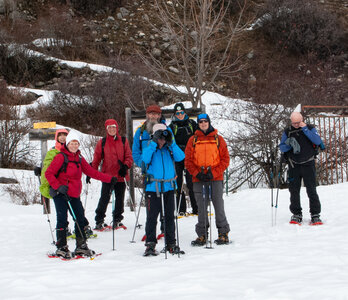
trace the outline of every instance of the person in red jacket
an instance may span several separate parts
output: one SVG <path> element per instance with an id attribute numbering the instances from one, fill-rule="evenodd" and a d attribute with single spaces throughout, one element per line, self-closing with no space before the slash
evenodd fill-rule
<path id="1" fill-rule="evenodd" d="M 97 170 L 101 162 L 102 164 L 101 171 L 117 178 L 117 183 L 113 184 L 107 183 L 102 183 L 101 195 L 95 212 L 96 230 L 101 230 L 105 227 L 104 220 L 112 191 L 115 191 L 115 207 L 113 213 L 113 223 L 114 229 L 124 225 L 120 222 L 123 220 L 124 206 L 124 200 L 126 185 L 124 181 L 124 178 L 129 181 L 128 169 L 132 166 L 133 160 L 131 150 L 127 139 L 120 136 L 118 132 L 118 125 L 115 119 L 109 119 L 105 121 L 105 128 L 107 133 L 106 140 L 104 138 L 98 141 L 94 152 L 94 156 L 91 166 Z"/>
<path id="2" fill-rule="evenodd" d="M 56 228 L 57 238 L 56 247 L 57 245 L 56 255 L 67 259 L 72 258 L 72 254 L 68 248 L 66 236 L 67 216 L 68 209 L 74 218 L 76 217 L 75 227 L 76 239 L 76 244 L 75 255 L 93 256 L 95 252 L 89 249 L 86 242 L 86 237 L 83 229 L 86 225 L 86 220 L 83 207 L 80 198 L 82 187 L 81 177 L 83 173 L 91 177 L 104 182 L 115 183 L 117 179 L 107 174 L 104 174 L 92 168 L 81 155 L 79 150 L 80 140 L 79 134 L 72 129 L 67 136 L 66 142 L 60 149 L 61 152 L 56 155 L 50 165 L 45 172 L 45 176 L 50 185 L 50 194 L 53 198 L 56 210 L 57 218 L 57 223 Z M 70 210 L 69 203 L 70 203 L 72 210 Z"/>
<path id="3" fill-rule="evenodd" d="M 198 207 L 198 222 L 196 225 L 196 231 L 198 238 L 190 243 L 194 246 L 203 246 L 206 242 L 208 235 L 208 230 L 209 224 L 207 212 L 207 208 L 210 197 L 214 207 L 216 224 L 219 236 L 215 243 L 219 245 L 229 243 L 228 233 L 230 228 L 225 214 L 223 196 L 223 174 L 229 163 L 229 155 L 226 143 L 222 136 L 218 135 L 218 131 L 212 127 L 208 114 L 200 114 L 197 118 L 198 128 L 193 136 L 188 140 L 185 151 L 185 166 L 189 172 L 193 177 L 193 188 Z"/>

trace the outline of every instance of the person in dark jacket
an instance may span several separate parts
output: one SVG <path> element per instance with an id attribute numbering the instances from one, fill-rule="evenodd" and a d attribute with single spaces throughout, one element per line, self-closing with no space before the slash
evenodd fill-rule
<path id="1" fill-rule="evenodd" d="M 54 158 L 52 162 L 45 172 L 45 176 L 51 187 L 50 194 L 53 198 L 56 210 L 57 218 L 56 233 L 57 231 L 57 238 L 56 247 L 57 245 L 56 255 L 68 259 L 73 257 L 68 247 L 66 235 L 67 221 L 67 212 L 69 211 L 73 217 L 76 216 L 75 230 L 76 236 L 76 244 L 75 255 L 81 255 L 92 256 L 95 252 L 89 249 L 86 242 L 86 237 L 83 229 L 86 225 L 86 220 L 83 207 L 80 198 L 82 187 L 81 177 L 83 173 L 91 177 L 101 181 L 115 183 L 117 179 L 107 174 L 104 174 L 92 168 L 81 155 L 79 150 L 80 140 L 79 134 L 72 129 L 67 136 L 66 143 L 61 147 L 60 152 Z M 67 157 L 68 161 L 63 170 L 61 169 L 65 162 L 65 157 Z M 70 204 L 73 211 L 70 210 L 69 204 Z"/>
<path id="2" fill-rule="evenodd" d="M 175 140 L 177 144 L 184 153 L 185 151 L 186 145 L 189 139 L 194 133 L 197 129 L 197 124 L 194 120 L 190 119 L 186 113 L 185 106 L 181 103 L 176 103 L 174 107 L 174 113 L 171 124 L 169 126 L 173 133 Z M 186 203 L 185 194 L 184 192 L 180 195 L 182 189 L 183 181 L 183 175 L 185 174 L 186 183 L 189 193 L 190 200 L 192 209 L 192 214 L 197 215 L 198 213 L 198 209 L 193 190 L 192 176 L 185 168 L 185 164 L 183 160 L 175 163 L 177 177 L 177 181 L 178 187 L 176 197 L 178 206 L 180 202 L 179 213 L 181 215 L 185 215 L 187 210 Z"/>
<path id="3" fill-rule="evenodd" d="M 281 152 L 283 152 L 289 166 L 288 176 L 290 197 L 290 211 L 293 214 L 289 223 L 302 224 L 302 209 L 300 201 L 300 193 L 302 178 L 306 187 L 306 188 L 309 199 L 311 219 L 311 224 L 316 225 L 323 224 L 320 218 L 321 206 L 316 189 L 316 173 L 315 162 L 316 154 L 315 145 L 318 146 L 322 143 L 322 141 L 315 128 L 303 122 L 303 116 L 298 112 L 293 112 L 290 117 L 291 122 L 291 126 L 285 129 L 282 135 L 279 147 Z"/>
<path id="4" fill-rule="evenodd" d="M 115 207 L 113 213 L 113 225 L 115 229 L 124 225 L 120 222 L 123 220 L 125 191 L 126 187 L 124 180 L 129 181 L 128 169 L 132 167 L 133 161 L 131 150 L 127 139 L 125 137 L 124 144 L 120 135 L 119 135 L 117 122 L 113 119 L 109 119 L 105 121 L 105 127 L 107 135 L 103 149 L 103 139 L 100 139 L 97 144 L 94 153 L 94 157 L 91 165 L 94 169 L 98 170 L 99 165 L 102 163 L 101 171 L 117 178 L 117 183 L 113 185 L 109 183 L 102 183 L 101 195 L 95 212 L 96 230 L 102 230 L 106 224 L 104 224 L 104 219 L 112 191 L 115 193 Z"/>
<path id="5" fill-rule="evenodd" d="M 152 127 L 154 133 L 150 144 L 143 151 L 141 160 L 145 163 L 147 171 L 146 176 L 145 199 L 147 211 L 146 229 L 146 249 L 144 255 L 156 255 L 155 248 L 157 242 L 156 235 L 156 231 L 157 219 L 162 209 L 161 200 L 161 194 L 163 194 L 164 204 L 164 218 L 166 249 L 172 253 L 177 253 L 181 250 L 176 246 L 174 216 L 174 190 L 176 185 L 175 172 L 175 161 L 182 161 L 185 156 L 182 150 L 178 147 L 173 139 L 171 133 L 164 124 L 157 124 Z"/>

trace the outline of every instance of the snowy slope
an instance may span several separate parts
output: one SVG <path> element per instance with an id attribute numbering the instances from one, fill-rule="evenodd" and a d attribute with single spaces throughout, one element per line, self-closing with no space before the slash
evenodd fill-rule
<path id="1" fill-rule="evenodd" d="M 275 299 L 279 300 L 292 299 L 348 299 L 348 253 L 347 228 L 346 224 L 348 205 L 346 194 L 348 183 L 318 188 L 322 204 L 322 217 L 325 225 L 316 227 L 305 224 L 301 226 L 289 224 L 289 197 L 287 189 L 280 191 L 276 226 L 271 226 L 270 189 L 245 190 L 225 197 L 226 211 L 231 228 L 230 237 L 233 241 L 232 245 L 222 246 L 214 245 L 214 249 L 194 248 L 190 246 L 190 241 L 196 238 L 194 228 L 196 217 L 179 219 L 180 247 L 187 252 L 179 258 L 169 255 L 166 261 L 163 254 L 157 257 L 143 257 L 144 245 L 140 240 L 144 232 L 144 227 L 136 233 L 136 243 L 130 243 L 134 229 L 135 215 L 127 207 L 124 222 L 128 230 L 116 230 L 116 250 L 112 252 L 112 232 L 98 233 L 98 238 L 89 241 L 90 248 L 104 253 L 93 260 L 85 259 L 65 262 L 60 260 L 47 258 L 46 253 L 54 250 L 46 216 L 42 214 L 42 205 L 22 206 L 13 204 L 3 189 L 4 185 L 0 185 L 0 213 L 1 217 L 0 254 L 0 299 L 169 299 Z M 88 192 L 86 216 L 94 227 L 94 212 L 99 196 L 100 183 L 94 180 Z M 305 223 L 309 222 L 308 202 L 304 188 L 301 192 L 304 211 Z M 16 170 L 16 176 L 21 178 L 21 173 L 31 177 L 33 172 Z M 53 228 L 56 224 L 53 203 L 50 217 Z M 142 207 L 140 224 L 145 224 L 145 211 Z M 111 221 L 111 203 L 107 215 L 107 221 Z M 213 221 L 213 238 L 217 238 L 217 232 Z M 74 250 L 74 241 L 69 241 L 70 248 Z M 164 243 L 160 241 L 157 249 L 162 249 Z M 82 193 L 82 201 L 84 205 L 86 193 Z M 1 169 L 1 175 L 9 171 Z"/>

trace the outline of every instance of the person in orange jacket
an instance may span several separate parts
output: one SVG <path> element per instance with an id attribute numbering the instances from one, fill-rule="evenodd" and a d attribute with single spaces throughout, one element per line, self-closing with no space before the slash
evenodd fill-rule
<path id="1" fill-rule="evenodd" d="M 187 143 L 185 151 L 185 166 L 193 177 L 193 188 L 198 207 L 198 222 L 195 227 L 198 238 L 190 243 L 194 246 L 202 246 L 207 242 L 209 224 L 207 210 L 209 199 L 211 199 L 214 207 L 215 213 L 216 224 L 219 236 L 215 243 L 220 245 L 229 243 L 228 235 L 230 228 L 225 214 L 223 196 L 223 174 L 229 164 L 229 155 L 226 143 L 222 136 L 218 135 L 218 131 L 211 126 L 211 122 L 208 114 L 200 114 L 197 118 L 198 128 Z"/>

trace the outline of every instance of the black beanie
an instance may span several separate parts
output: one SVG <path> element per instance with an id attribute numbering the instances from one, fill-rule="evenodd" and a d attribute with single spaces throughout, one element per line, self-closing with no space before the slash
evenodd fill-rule
<path id="1" fill-rule="evenodd" d="M 182 111 L 186 112 L 185 108 L 183 104 L 184 103 L 176 103 L 174 107 L 174 113 L 178 111 L 184 110 Z"/>

